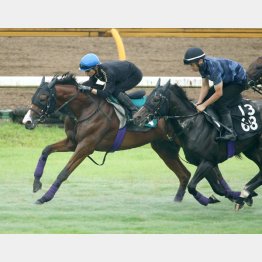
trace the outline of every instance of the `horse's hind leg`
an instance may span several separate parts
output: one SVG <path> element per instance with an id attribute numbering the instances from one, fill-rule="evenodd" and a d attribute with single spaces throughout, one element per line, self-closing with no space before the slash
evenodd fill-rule
<path id="1" fill-rule="evenodd" d="M 172 142 L 170 142 L 162 140 L 163 141 L 155 141 L 151 143 L 151 145 L 154 150 L 171 170 L 175 173 L 179 180 L 180 184 L 177 192 L 175 196 L 174 201 L 178 202 L 182 201 L 191 175 L 190 173 L 183 164 L 180 160 L 178 154 L 179 150 L 179 146 Z"/>

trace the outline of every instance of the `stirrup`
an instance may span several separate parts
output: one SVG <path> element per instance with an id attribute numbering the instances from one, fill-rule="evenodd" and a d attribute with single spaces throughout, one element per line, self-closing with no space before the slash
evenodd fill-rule
<path id="1" fill-rule="evenodd" d="M 217 141 L 221 140 L 224 141 L 236 141 L 237 137 L 237 136 L 234 131 L 232 132 L 225 132 L 227 133 L 223 135 L 222 136 L 220 132 L 219 135 L 219 136 L 214 139 Z"/>
<path id="2" fill-rule="evenodd" d="M 221 136 L 216 138 L 216 140 L 229 141 L 236 141 L 237 137 L 236 135 L 232 134 L 227 134 L 223 136 Z"/>

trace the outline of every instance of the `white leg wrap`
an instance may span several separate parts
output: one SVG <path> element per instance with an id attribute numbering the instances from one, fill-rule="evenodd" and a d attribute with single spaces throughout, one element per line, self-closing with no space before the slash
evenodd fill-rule
<path id="1" fill-rule="evenodd" d="M 245 198 L 247 198 L 248 197 L 250 193 L 245 189 L 244 188 L 241 192 L 240 197 Z"/>

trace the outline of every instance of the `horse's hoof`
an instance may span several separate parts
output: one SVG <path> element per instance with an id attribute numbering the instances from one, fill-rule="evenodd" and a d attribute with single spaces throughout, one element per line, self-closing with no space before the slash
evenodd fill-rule
<path id="1" fill-rule="evenodd" d="M 256 197 L 258 194 L 256 192 L 252 192 L 248 197 L 244 199 L 244 201 L 250 208 L 253 204 L 253 197 Z"/>
<path id="2" fill-rule="evenodd" d="M 35 204 L 36 204 L 40 205 L 45 203 L 46 201 L 44 197 L 42 197 L 36 201 Z"/>
<path id="3" fill-rule="evenodd" d="M 174 199 L 174 202 L 178 202 L 178 203 L 182 202 L 183 198 L 183 194 L 182 196 L 180 195 L 176 195 Z"/>
<path id="4" fill-rule="evenodd" d="M 244 202 L 242 203 L 236 203 L 235 206 L 235 211 L 238 211 L 243 208 L 244 204 Z"/>
<path id="5" fill-rule="evenodd" d="M 259 196 L 258 195 L 254 190 L 253 193 L 252 191 L 248 197 L 244 199 L 245 202 L 250 208 L 253 204 L 253 197 Z"/>
<path id="6" fill-rule="evenodd" d="M 175 197 L 174 200 L 174 202 L 179 203 L 183 202 L 182 201 L 182 199 L 180 198 Z"/>
<path id="7" fill-rule="evenodd" d="M 244 200 L 246 204 L 250 207 L 253 205 L 253 201 L 252 197 L 249 197 Z"/>
<path id="8" fill-rule="evenodd" d="M 255 197 L 259 195 L 254 191 L 252 191 L 250 195 L 252 196 L 250 197 Z"/>
<path id="9" fill-rule="evenodd" d="M 33 187 L 33 193 L 37 193 L 36 192 L 42 189 L 42 183 L 38 180 L 34 180 Z"/>
<path id="10" fill-rule="evenodd" d="M 220 200 L 219 200 L 213 195 L 212 194 L 209 198 L 210 202 L 208 203 L 212 204 L 220 202 Z"/>
<path id="11" fill-rule="evenodd" d="M 44 203 L 45 202 L 40 201 L 40 199 L 36 201 L 35 200 L 35 204 L 40 205 Z"/>
<path id="12" fill-rule="evenodd" d="M 238 211 L 243 208 L 243 207 L 245 203 L 245 199 L 241 197 L 238 197 L 236 201 L 235 207 L 235 211 Z"/>

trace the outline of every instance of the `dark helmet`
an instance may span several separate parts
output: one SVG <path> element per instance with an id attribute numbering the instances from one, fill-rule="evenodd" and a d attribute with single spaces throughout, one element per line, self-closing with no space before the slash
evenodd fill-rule
<path id="1" fill-rule="evenodd" d="M 205 57 L 205 54 L 202 49 L 195 47 L 191 48 L 189 48 L 186 52 L 184 58 L 184 64 L 188 65 L 189 64 L 194 63 L 201 59 Z"/>

